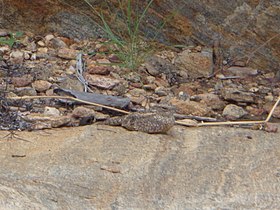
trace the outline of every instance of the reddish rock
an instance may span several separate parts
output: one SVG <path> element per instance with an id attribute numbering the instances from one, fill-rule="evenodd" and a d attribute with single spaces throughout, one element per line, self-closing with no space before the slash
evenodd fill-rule
<path id="1" fill-rule="evenodd" d="M 33 80 L 33 76 L 29 74 L 25 74 L 27 75 L 24 75 L 20 77 L 14 77 L 12 78 L 12 82 L 15 87 L 23 87 L 27 86 L 31 84 Z"/>
<path id="2" fill-rule="evenodd" d="M 114 70 L 114 68 L 110 66 L 102 66 L 90 65 L 92 66 L 88 66 L 87 71 L 90 74 L 108 75 L 110 72 Z"/>
<path id="3" fill-rule="evenodd" d="M 120 83 L 120 81 L 115 79 L 113 79 L 109 77 L 104 76 L 96 75 L 85 74 L 85 78 L 88 82 L 91 85 L 104 89 L 111 89 L 115 87 L 116 85 Z"/>

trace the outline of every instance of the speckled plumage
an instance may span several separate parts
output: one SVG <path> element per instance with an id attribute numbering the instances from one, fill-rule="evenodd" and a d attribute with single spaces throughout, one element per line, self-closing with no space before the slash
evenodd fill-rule
<path id="1" fill-rule="evenodd" d="M 173 114 L 168 112 L 147 112 L 141 113 L 143 112 L 139 112 L 135 113 L 132 113 L 125 116 L 111 118 L 105 121 L 105 124 L 110 125 L 119 125 L 129 130 L 136 131 L 141 131 L 147 133 L 165 133 L 174 125 L 175 121 Z"/>

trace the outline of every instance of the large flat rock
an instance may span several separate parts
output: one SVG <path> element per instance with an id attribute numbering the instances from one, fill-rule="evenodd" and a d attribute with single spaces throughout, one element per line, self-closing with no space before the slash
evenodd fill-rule
<path id="1" fill-rule="evenodd" d="M 188 128 L 177 126 L 173 128 L 168 135 L 153 135 L 137 132 L 130 132 L 120 128 L 96 125 L 82 127 L 31 132 L 19 132 L 19 136 L 29 141 L 11 140 L 6 140 L 1 137 L 0 146 L 1 150 L 0 155 L 0 209 L 73 209 L 77 210 L 94 209 L 280 209 L 280 142 L 279 133 L 268 133 L 261 131 L 223 127 Z M 1 132 L 0 136 L 4 136 L 7 132 Z"/>

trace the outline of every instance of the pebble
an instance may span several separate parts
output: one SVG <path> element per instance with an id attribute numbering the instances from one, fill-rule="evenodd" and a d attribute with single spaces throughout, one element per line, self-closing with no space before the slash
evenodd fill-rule
<path id="1" fill-rule="evenodd" d="M 258 70 L 256 69 L 255 69 L 248 67 L 232 66 L 233 67 L 229 67 L 226 71 L 228 73 L 229 73 L 234 76 L 238 76 L 242 78 L 249 76 L 256 76 L 258 74 Z"/>
<path id="2" fill-rule="evenodd" d="M 247 103 L 251 103 L 255 102 L 255 95 L 253 93 L 247 92 L 242 91 L 237 89 L 238 88 L 224 88 L 221 92 L 222 97 L 226 100 L 230 101 L 243 102 Z"/>
<path id="3" fill-rule="evenodd" d="M 59 38 L 52 38 L 52 39 L 48 41 L 48 46 L 52 47 L 56 49 L 63 48 L 67 48 L 67 44 Z"/>
<path id="4" fill-rule="evenodd" d="M 120 81 L 116 79 L 112 79 L 112 78 L 106 76 L 96 75 L 85 74 L 85 78 L 91 86 L 92 85 L 98 87 L 102 89 L 111 89 L 115 87 L 116 85 L 120 83 Z"/>
<path id="5" fill-rule="evenodd" d="M 247 114 L 248 114 L 243 108 L 238 106 L 234 104 L 230 104 L 226 106 L 223 111 L 222 115 L 228 119 L 229 120 L 234 120 L 239 119 L 246 115 Z"/>
<path id="6" fill-rule="evenodd" d="M 34 79 L 32 75 L 28 74 L 24 75 L 20 76 L 22 77 L 12 77 L 12 84 L 16 87 L 23 87 L 27 86 L 31 84 L 33 80 Z"/>
<path id="7" fill-rule="evenodd" d="M 189 77 L 193 78 L 206 77 L 210 75 L 212 73 L 213 69 L 213 54 L 212 49 L 208 48 L 204 49 L 203 48 L 201 52 L 191 52 L 188 50 L 184 50 L 183 52 L 179 53 L 176 59 L 175 60 L 175 64 L 181 71 L 186 72 Z"/>
<path id="8" fill-rule="evenodd" d="M 43 92 L 49 89 L 52 85 L 50 82 L 43 80 L 38 80 L 32 83 L 32 87 L 37 91 L 39 92 Z"/>
<path id="9" fill-rule="evenodd" d="M 61 48 L 63 49 L 59 49 L 58 54 L 57 53 L 58 57 L 65 59 L 72 60 L 72 59 L 76 59 L 76 57 L 78 53 L 78 51 L 76 50 L 71 49 L 67 48 Z"/>
<path id="10" fill-rule="evenodd" d="M 22 51 L 16 50 L 18 51 L 12 51 L 10 55 L 11 61 L 12 63 L 17 64 L 22 64 L 24 59 L 24 53 Z"/>
<path id="11" fill-rule="evenodd" d="M 16 88 L 15 91 L 16 92 L 18 96 L 36 96 L 37 94 L 36 90 L 34 88 L 30 87 L 18 87 L 20 88 Z"/>
<path id="12" fill-rule="evenodd" d="M 73 110 L 72 115 L 73 117 L 78 118 L 90 117 L 94 117 L 95 115 L 95 111 L 91 109 L 81 106 L 77 107 Z"/>
<path id="13" fill-rule="evenodd" d="M 209 114 L 210 112 L 209 108 L 205 105 L 205 104 L 193 101 L 182 101 L 174 98 L 169 102 L 174 106 L 175 106 L 178 113 L 181 114 L 190 115 L 201 116 L 205 116 Z"/>
<path id="14" fill-rule="evenodd" d="M 60 112 L 57 108 L 51 107 L 46 106 L 44 109 L 44 115 L 51 116 L 60 116 Z"/>
<path id="15" fill-rule="evenodd" d="M 102 66 L 90 65 L 89 67 L 88 65 L 87 72 L 90 74 L 108 75 L 110 75 L 108 74 L 114 70 L 114 68 L 110 66 Z"/>

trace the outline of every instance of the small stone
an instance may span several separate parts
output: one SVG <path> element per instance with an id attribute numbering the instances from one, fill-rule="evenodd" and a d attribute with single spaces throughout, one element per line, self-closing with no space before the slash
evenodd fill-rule
<path id="1" fill-rule="evenodd" d="M 52 47 L 56 49 L 63 48 L 67 48 L 67 44 L 59 38 L 53 38 L 48 42 L 48 46 Z"/>
<path id="2" fill-rule="evenodd" d="M 36 90 L 34 88 L 30 87 L 19 87 L 21 88 L 16 88 L 15 91 L 16 92 L 18 96 L 36 96 L 37 94 Z"/>
<path id="3" fill-rule="evenodd" d="M 255 95 L 253 93 L 247 92 L 242 91 L 237 89 L 238 88 L 224 88 L 223 90 L 222 88 L 221 94 L 224 99 L 230 101 L 243 102 L 247 103 L 251 103 L 255 102 Z"/>
<path id="4" fill-rule="evenodd" d="M 42 47 L 40 48 L 38 48 L 37 53 L 37 58 L 45 58 L 49 55 L 47 55 L 48 51 L 48 48 L 44 47 L 45 48 Z"/>
<path id="5" fill-rule="evenodd" d="M 70 59 L 68 60 L 76 59 L 76 57 L 78 53 L 78 51 L 76 50 L 71 49 L 67 48 L 61 48 L 63 49 L 59 49 L 58 53 L 58 57 L 65 59 Z"/>
<path id="6" fill-rule="evenodd" d="M 30 56 L 28 52 L 24 52 L 24 58 L 25 60 L 29 60 L 30 58 Z"/>
<path id="7" fill-rule="evenodd" d="M 111 89 L 115 87 L 116 85 L 120 83 L 120 81 L 115 79 L 113 79 L 109 77 L 99 75 L 95 75 L 85 74 L 85 78 L 88 82 L 91 85 L 104 89 Z"/>
<path id="8" fill-rule="evenodd" d="M 256 76 L 258 74 L 258 70 L 257 69 L 249 68 L 251 67 L 247 67 L 231 66 L 233 67 L 229 67 L 226 71 L 228 73 L 229 73 L 234 76 L 238 76 L 243 78 L 249 76 Z"/>
<path id="9" fill-rule="evenodd" d="M 274 95 L 273 97 L 272 93 L 268 93 L 267 97 L 266 95 L 265 97 L 265 101 L 268 102 L 272 102 L 274 99 Z"/>
<path id="10" fill-rule="evenodd" d="M 155 90 L 157 87 L 155 84 L 146 84 L 148 85 L 143 85 L 143 89 L 149 91 Z"/>
<path id="11" fill-rule="evenodd" d="M 37 49 L 36 43 L 34 41 L 29 43 L 28 41 L 27 45 L 26 50 L 33 52 L 35 52 Z"/>
<path id="12" fill-rule="evenodd" d="M 115 55 L 110 55 L 109 57 L 109 61 L 112 63 L 120 63 L 121 61 L 119 57 Z"/>
<path id="13" fill-rule="evenodd" d="M 274 78 L 275 77 L 275 73 L 273 72 L 268 73 L 264 74 L 264 78 L 269 79 Z"/>
<path id="14" fill-rule="evenodd" d="M 190 97 L 188 94 L 182 91 L 181 90 L 178 94 L 178 99 L 184 101 L 188 100 Z"/>
<path id="15" fill-rule="evenodd" d="M 33 53 L 30 58 L 30 60 L 36 60 L 37 58 L 37 57 L 36 53 Z"/>
<path id="16" fill-rule="evenodd" d="M 150 84 L 154 83 L 156 79 L 155 78 L 154 76 L 147 76 L 146 79 L 147 83 Z"/>
<path id="17" fill-rule="evenodd" d="M 95 111 L 91 109 L 84 107 L 81 106 L 77 107 L 73 110 L 72 115 L 73 117 L 78 118 L 90 117 L 94 117 L 95 115 Z"/>
<path id="18" fill-rule="evenodd" d="M 49 34 L 45 36 L 46 43 L 47 42 L 48 42 L 55 37 L 53 36 L 55 35 Z"/>
<path id="19" fill-rule="evenodd" d="M 213 70 L 213 54 L 212 49 L 204 49 L 200 52 L 189 52 L 189 50 L 185 50 L 179 54 L 178 53 L 178 57 L 175 60 L 175 64 L 181 71 L 185 72 L 192 78 L 204 77 L 209 76 Z"/>
<path id="20" fill-rule="evenodd" d="M 0 48 L 0 53 L 6 53 L 10 51 L 10 50 L 9 46 L 3 46 L 1 47 Z"/>
<path id="21" fill-rule="evenodd" d="M 44 115 L 51 116 L 60 116 L 60 111 L 57 109 L 53 107 L 49 107 L 47 105 L 44 109 Z"/>
<path id="22" fill-rule="evenodd" d="M 271 123 L 267 122 L 266 124 L 265 122 L 264 129 L 266 132 L 276 133 L 278 130 L 278 125 L 275 123 Z"/>
<path id="23" fill-rule="evenodd" d="M 174 99 L 171 100 L 170 103 L 175 106 L 178 113 L 181 114 L 190 115 L 201 116 L 205 116 L 210 113 L 210 111 L 208 107 L 205 104 L 193 101 L 182 101 L 174 98 Z"/>
<path id="24" fill-rule="evenodd" d="M 47 81 L 43 80 L 38 80 L 32 83 L 32 87 L 37 91 L 39 92 L 43 92 L 49 89 L 52 85 L 52 84 Z"/>
<path id="25" fill-rule="evenodd" d="M 110 66 L 100 66 L 92 65 L 88 67 L 87 72 L 90 74 L 108 75 L 110 72 L 114 70 L 114 68 Z"/>
<path id="26" fill-rule="evenodd" d="M 4 37 L 9 35 L 9 32 L 3 29 L 0 29 L 0 37 Z"/>
<path id="27" fill-rule="evenodd" d="M 238 106 L 234 104 L 230 104 L 228 105 L 224 108 L 223 113 L 222 115 L 228 119 L 229 120 L 234 120 L 239 119 L 246 115 L 247 113 L 243 108 Z"/>
<path id="28" fill-rule="evenodd" d="M 129 92 L 127 92 L 133 96 L 137 97 L 141 96 L 145 96 L 146 95 L 146 91 L 143 89 L 137 88 L 135 88 L 131 90 Z"/>
<path id="29" fill-rule="evenodd" d="M 167 96 L 168 94 L 168 90 L 166 88 L 162 87 L 157 87 L 155 90 L 155 94 L 157 94 L 159 96 Z"/>
<path id="30" fill-rule="evenodd" d="M 204 94 L 200 94 L 194 97 L 196 97 L 196 98 L 202 101 L 214 110 L 220 110 L 224 108 L 225 104 L 225 102 L 220 99 L 218 95 L 211 93 L 202 93 Z"/>
<path id="31" fill-rule="evenodd" d="M 108 59 L 102 58 L 103 59 L 98 59 L 95 61 L 99 64 L 111 64 L 111 63 Z"/>
<path id="32" fill-rule="evenodd" d="M 33 80 L 33 76 L 29 74 L 25 74 L 27 75 L 24 75 L 20 77 L 12 77 L 12 84 L 16 87 L 23 87 L 27 86 L 31 84 Z"/>
<path id="33" fill-rule="evenodd" d="M 41 47 L 42 47 L 46 46 L 44 42 L 41 40 L 36 43 Z"/>
<path id="34" fill-rule="evenodd" d="M 13 53 L 12 51 L 10 55 L 11 61 L 12 63 L 17 64 L 22 64 L 24 59 L 24 55 L 23 52 L 19 51 L 13 51 Z"/>

